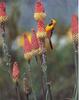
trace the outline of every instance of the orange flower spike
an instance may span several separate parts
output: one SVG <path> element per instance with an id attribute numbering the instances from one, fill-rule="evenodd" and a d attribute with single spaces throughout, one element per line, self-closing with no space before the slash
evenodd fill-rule
<path id="1" fill-rule="evenodd" d="M 5 2 L 1 2 L 0 5 L 0 23 L 5 22 L 8 18 L 6 12 L 6 3 Z"/>
<path id="2" fill-rule="evenodd" d="M 35 20 L 38 20 L 45 19 L 46 15 L 44 6 L 42 2 L 43 1 L 37 1 L 35 5 L 35 9 L 34 16 Z"/>
<path id="3" fill-rule="evenodd" d="M 75 15 L 73 15 L 72 18 L 71 26 L 72 30 L 72 33 L 78 33 L 78 17 Z"/>
<path id="4" fill-rule="evenodd" d="M 31 59 L 33 54 L 32 53 L 32 44 L 29 40 L 29 39 L 25 34 L 24 37 L 24 55 L 25 59 L 30 60 Z"/>
<path id="5" fill-rule="evenodd" d="M 0 16 L 6 16 L 6 6 L 5 2 L 1 2 L 0 5 Z"/>
<path id="6" fill-rule="evenodd" d="M 23 47 L 24 47 L 24 34 L 28 39 L 31 44 L 31 37 L 32 39 L 31 33 L 27 32 L 24 33 L 18 37 L 17 42 L 18 46 Z"/>
<path id="7" fill-rule="evenodd" d="M 37 23 L 38 27 L 37 25 L 37 33 L 36 33 L 38 38 L 42 38 L 46 37 L 46 33 L 45 29 L 44 20 L 39 20 Z"/>
<path id="8" fill-rule="evenodd" d="M 73 15 L 72 17 L 71 26 L 72 35 L 73 39 L 77 44 L 78 46 L 78 27 L 79 29 L 78 24 L 78 16 L 77 15 Z"/>
<path id="9" fill-rule="evenodd" d="M 40 20 L 42 21 L 38 21 L 38 30 L 39 32 L 43 32 L 45 29 L 44 24 L 44 20 Z"/>
<path id="10" fill-rule="evenodd" d="M 24 51 L 27 52 L 31 52 L 32 48 L 32 46 L 27 36 L 25 34 L 24 36 Z"/>
<path id="11" fill-rule="evenodd" d="M 37 22 L 37 33 L 36 33 L 38 38 L 45 38 L 46 37 L 45 26 L 44 28 L 45 24 L 44 26 L 44 20 L 46 16 L 44 5 L 41 0 L 40 0 L 36 2 L 35 6 L 35 10 L 34 17 Z"/>
<path id="12" fill-rule="evenodd" d="M 39 12 L 37 13 L 45 12 L 45 9 L 43 3 L 41 1 L 37 1 L 35 5 L 35 11 L 36 13 Z"/>
<path id="13" fill-rule="evenodd" d="M 31 43 L 32 42 L 31 39 L 32 41 L 32 36 L 33 35 L 29 34 L 27 36 L 29 42 Z"/>
<path id="14" fill-rule="evenodd" d="M 12 72 L 12 76 L 14 81 L 17 81 L 19 79 L 20 73 L 19 67 L 17 62 L 14 62 Z"/>
<path id="15" fill-rule="evenodd" d="M 38 41 L 35 30 L 33 28 L 32 31 L 32 49 L 38 49 L 39 47 Z"/>

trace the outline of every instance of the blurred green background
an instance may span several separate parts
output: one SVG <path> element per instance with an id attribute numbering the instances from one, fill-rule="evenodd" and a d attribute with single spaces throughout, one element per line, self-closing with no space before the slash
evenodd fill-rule
<path id="1" fill-rule="evenodd" d="M 74 88 L 76 79 L 75 77 L 75 73 L 74 54 L 73 45 L 71 35 L 71 18 L 73 14 L 77 14 L 77 0 L 43 0 L 44 2 L 47 14 L 47 18 L 46 19 L 45 24 L 47 24 L 50 22 L 51 18 L 55 18 L 57 20 L 57 24 L 52 37 L 52 42 L 55 46 L 54 50 L 48 53 L 47 56 L 47 62 L 48 70 L 47 70 L 49 82 L 50 80 L 52 83 L 52 92 L 54 99 L 55 100 L 71 100 L 71 99 L 74 95 Z M 24 59 L 22 47 L 21 49 L 17 44 L 17 40 L 19 36 L 20 35 L 24 32 L 30 32 L 32 27 L 34 27 L 36 30 L 36 23 L 33 17 L 34 7 L 35 0 L 6 0 L 7 6 L 7 11 L 9 18 L 9 23 L 7 29 L 8 43 L 11 49 L 11 53 L 12 57 L 15 57 L 16 61 L 18 61 L 21 73 L 20 82 L 19 81 L 20 87 L 21 98 L 23 98 L 23 86 L 22 82 L 24 75 L 25 72 L 27 72 L 26 68 L 28 65 L 27 66 L 27 61 Z M 17 100 L 16 97 L 15 86 L 11 78 L 6 70 L 7 70 L 6 65 L 3 64 L 3 57 L 2 44 L 2 40 L 1 38 L 0 41 L 0 100 L 9 100 Z M 33 82 L 33 87 L 35 91 L 37 98 L 37 100 L 43 100 L 41 99 L 40 99 L 42 94 L 41 93 L 41 71 L 40 67 L 36 62 L 34 58 L 33 59 L 31 63 L 31 67 Z M 24 100 L 26 99 L 21 99 Z"/>

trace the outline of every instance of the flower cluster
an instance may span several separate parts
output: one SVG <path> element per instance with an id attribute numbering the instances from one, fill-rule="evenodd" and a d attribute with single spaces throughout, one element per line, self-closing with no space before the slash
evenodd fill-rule
<path id="1" fill-rule="evenodd" d="M 37 30 L 36 32 L 33 28 L 30 36 L 30 34 L 25 34 L 21 37 L 20 41 L 21 40 L 20 44 L 22 44 L 24 51 L 24 57 L 29 60 L 31 59 L 33 55 L 36 56 L 34 55 L 42 54 L 42 50 L 43 51 L 41 47 L 42 43 L 41 45 L 40 40 L 43 39 L 44 40 L 44 44 L 47 44 L 50 45 L 51 48 L 50 39 L 51 41 L 52 31 L 53 31 L 56 24 L 56 20 L 54 19 L 52 19 L 50 24 L 46 26 L 45 26 L 44 22 L 46 15 L 44 5 L 42 2 L 43 1 L 38 0 L 35 4 L 35 8 L 34 17 L 37 22 Z M 46 45 L 47 46 L 44 45 L 44 47 L 47 51 L 48 46 Z"/>

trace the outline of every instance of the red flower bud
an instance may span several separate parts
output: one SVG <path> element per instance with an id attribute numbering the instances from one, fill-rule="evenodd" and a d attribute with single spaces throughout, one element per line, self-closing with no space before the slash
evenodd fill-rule
<path id="1" fill-rule="evenodd" d="M 72 32 L 73 40 L 78 42 L 78 17 L 75 15 L 72 16 L 71 26 Z"/>
<path id="2" fill-rule="evenodd" d="M 6 6 L 5 2 L 1 2 L 0 5 L 0 16 L 6 16 Z"/>
<path id="3" fill-rule="evenodd" d="M 5 22 L 8 20 L 8 17 L 6 13 L 6 6 L 5 2 L 1 2 L 0 5 L 0 23 Z"/>
<path id="4" fill-rule="evenodd" d="M 73 34 L 74 33 L 78 33 L 78 17 L 75 15 L 73 15 L 72 18 L 72 23 L 71 21 L 72 24 L 71 25 Z"/>
<path id="5" fill-rule="evenodd" d="M 19 67 L 17 62 L 14 62 L 13 66 L 12 73 L 13 80 L 17 81 L 20 75 L 20 72 Z"/>
<path id="6" fill-rule="evenodd" d="M 38 13 L 45 12 L 44 6 L 42 2 L 41 1 L 37 1 L 35 5 L 35 13 Z"/>

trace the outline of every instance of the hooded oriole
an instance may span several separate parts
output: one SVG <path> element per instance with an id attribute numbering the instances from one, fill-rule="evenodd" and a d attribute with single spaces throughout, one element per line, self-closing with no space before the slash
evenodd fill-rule
<path id="1" fill-rule="evenodd" d="M 55 19 L 51 19 L 51 22 L 46 26 L 45 30 L 47 34 L 47 36 L 49 39 L 49 41 L 51 49 L 53 49 L 52 42 L 51 41 L 51 37 L 56 24 L 56 20 Z"/>
<path id="2" fill-rule="evenodd" d="M 47 37 L 50 38 L 51 38 L 52 34 L 52 32 L 54 29 L 56 24 L 56 20 L 55 19 L 51 19 L 51 22 L 46 26 L 45 30 L 47 34 Z"/>

